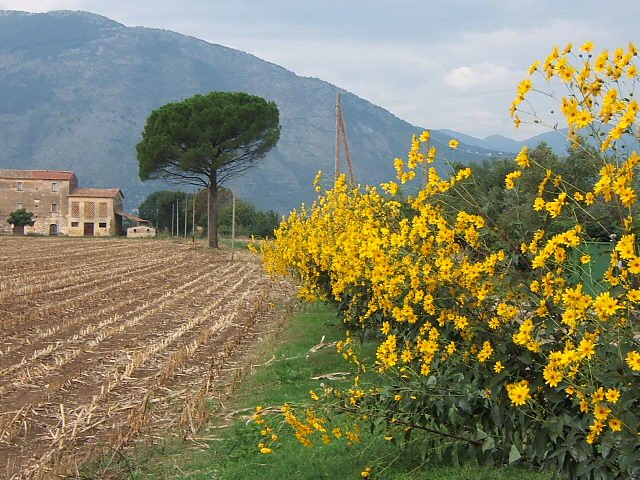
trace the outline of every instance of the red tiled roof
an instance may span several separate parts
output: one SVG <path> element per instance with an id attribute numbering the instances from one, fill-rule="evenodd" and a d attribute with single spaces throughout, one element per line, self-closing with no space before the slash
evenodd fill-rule
<path id="1" fill-rule="evenodd" d="M 115 212 L 116 214 L 122 216 L 131 220 L 138 223 L 146 224 L 150 225 L 151 223 L 150 221 L 136 216 L 124 211 L 119 210 Z"/>
<path id="2" fill-rule="evenodd" d="M 23 179 L 50 180 L 70 180 L 75 176 L 74 172 L 68 171 L 33 170 L 7 169 L 0 169 L 0 178 Z"/>
<path id="3" fill-rule="evenodd" d="M 69 197 L 85 197 L 108 198 L 112 198 L 119 194 L 124 198 L 124 195 L 120 189 L 109 189 L 87 188 L 77 188 L 72 191 L 69 195 Z"/>

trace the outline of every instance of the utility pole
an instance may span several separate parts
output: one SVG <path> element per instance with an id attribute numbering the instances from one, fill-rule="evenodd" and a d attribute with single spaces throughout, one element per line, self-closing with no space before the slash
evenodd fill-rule
<path id="1" fill-rule="evenodd" d="M 235 233 L 235 219 L 236 207 L 235 184 L 235 178 L 234 178 L 232 190 L 232 226 L 231 239 L 231 261 L 235 260 L 234 259 Z"/>
<path id="2" fill-rule="evenodd" d="M 340 98 L 340 94 L 338 91 L 336 94 L 336 127 L 335 150 L 334 178 L 334 182 L 337 182 L 340 172 L 341 155 L 340 148 L 340 112 L 339 108 Z"/>
<path id="3" fill-rule="evenodd" d="M 194 189 L 193 197 L 192 220 L 192 242 L 195 243 L 195 219 L 196 199 L 196 192 L 198 192 Z"/>
<path id="4" fill-rule="evenodd" d="M 185 202 L 184 221 L 184 234 L 185 240 L 187 237 L 187 227 L 188 207 L 188 195 L 185 191 Z"/>
<path id="5" fill-rule="evenodd" d="M 355 179 L 350 154 L 345 124 L 343 116 L 341 93 L 337 91 L 336 98 L 336 144 L 335 167 L 335 179 L 337 180 L 340 174 L 341 164 L 341 150 L 344 146 L 345 154 L 345 158 L 347 165 L 350 184 L 355 185 Z"/>
<path id="6" fill-rule="evenodd" d="M 171 223 L 171 236 L 173 236 L 174 228 L 174 222 L 175 224 L 174 215 L 174 205 L 172 202 L 171 207 L 172 212 Z"/>
<path id="7" fill-rule="evenodd" d="M 176 237 L 179 238 L 180 227 L 179 216 L 180 212 L 179 207 L 179 198 L 176 198 Z"/>

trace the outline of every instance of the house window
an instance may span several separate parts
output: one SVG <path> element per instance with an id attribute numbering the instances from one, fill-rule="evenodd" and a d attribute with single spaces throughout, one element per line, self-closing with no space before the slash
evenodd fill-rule
<path id="1" fill-rule="evenodd" d="M 17 191 L 23 191 L 24 189 L 24 183 L 22 181 L 18 181 L 17 184 Z"/>
<path id="2" fill-rule="evenodd" d="M 107 223 L 105 222 L 100 222 L 99 224 L 99 228 L 103 228 L 106 229 L 107 227 Z"/>
<path id="3" fill-rule="evenodd" d="M 52 203 L 51 206 L 51 213 L 57 213 L 58 211 L 58 207 L 57 203 Z"/>
<path id="4" fill-rule="evenodd" d="M 108 213 L 107 204 L 107 202 L 99 202 L 98 207 L 98 216 L 101 217 L 107 217 Z"/>
<path id="5" fill-rule="evenodd" d="M 72 201 L 71 204 L 71 216 L 74 218 L 79 218 L 80 216 L 80 202 L 78 201 Z"/>
<path id="6" fill-rule="evenodd" d="M 16 209 L 21 209 L 23 208 L 23 204 L 21 202 L 17 202 L 16 205 Z"/>
<path id="7" fill-rule="evenodd" d="M 51 192 L 58 192 L 58 183 L 56 182 L 52 182 L 51 185 Z"/>
<path id="8" fill-rule="evenodd" d="M 71 222 L 71 227 L 75 228 L 79 227 L 79 222 L 75 221 L 76 222 Z"/>
<path id="9" fill-rule="evenodd" d="M 95 202 L 84 202 L 84 216 L 87 218 L 94 218 L 95 216 Z"/>

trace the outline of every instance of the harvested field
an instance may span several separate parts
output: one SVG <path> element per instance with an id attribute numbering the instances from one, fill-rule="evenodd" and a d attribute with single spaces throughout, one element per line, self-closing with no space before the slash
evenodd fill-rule
<path id="1" fill-rule="evenodd" d="M 232 263 L 227 250 L 211 251 L 197 244 L 149 240 L 0 237 L 0 478 L 29 478 L 76 474 L 77 464 L 98 451 L 111 450 L 115 453 L 135 439 L 174 429 L 192 436 L 206 418 L 209 404 L 222 395 L 242 360 L 243 351 L 282 314 L 282 306 L 291 298 L 292 288 L 287 282 L 273 282 L 265 275 L 258 259 L 248 252 L 237 252 Z"/>

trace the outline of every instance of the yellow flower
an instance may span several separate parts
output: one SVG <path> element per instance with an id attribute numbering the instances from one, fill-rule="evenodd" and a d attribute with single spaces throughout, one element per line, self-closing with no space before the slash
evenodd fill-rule
<path id="1" fill-rule="evenodd" d="M 459 142 L 455 139 L 451 139 L 448 144 L 449 148 L 453 149 L 457 149 L 459 145 Z"/>
<path id="2" fill-rule="evenodd" d="M 413 355 L 411 351 L 409 349 L 405 349 L 402 351 L 401 358 L 402 362 L 404 363 L 408 363 L 413 359 Z"/>
<path id="3" fill-rule="evenodd" d="M 594 410 L 594 417 L 598 420 L 604 422 L 608 417 L 612 410 L 602 405 L 597 405 Z"/>
<path id="4" fill-rule="evenodd" d="M 590 255 L 586 254 L 580 257 L 580 260 L 582 264 L 588 264 L 591 260 L 591 259 Z"/>
<path id="5" fill-rule="evenodd" d="M 504 366 L 501 362 L 502 361 L 497 361 L 494 366 L 494 371 L 497 373 L 499 373 L 504 370 L 505 367 Z"/>
<path id="6" fill-rule="evenodd" d="M 316 192 L 320 192 L 322 189 L 320 182 L 321 182 L 323 173 L 322 170 L 318 170 L 318 171 L 313 181 L 313 185 L 315 189 Z"/>
<path id="7" fill-rule="evenodd" d="M 621 307 L 619 304 L 617 299 L 611 297 L 610 292 L 607 291 L 599 294 L 594 301 L 593 305 L 600 319 L 605 320 L 614 314 Z"/>
<path id="8" fill-rule="evenodd" d="M 372 471 L 372 468 L 370 467 L 366 467 L 360 474 L 361 478 L 368 478 L 370 475 Z"/>
<path id="9" fill-rule="evenodd" d="M 626 207 L 631 207 L 636 201 L 637 197 L 633 189 L 629 187 L 622 187 L 618 193 L 621 203 Z"/>
<path id="10" fill-rule="evenodd" d="M 621 258 L 627 260 L 632 259 L 635 255 L 635 234 L 625 234 L 616 245 L 615 251 L 619 252 Z"/>
<path id="11" fill-rule="evenodd" d="M 621 395 L 619 390 L 615 389 L 608 389 L 605 394 L 605 396 L 608 402 L 613 403 L 617 403 Z"/>
<path id="12" fill-rule="evenodd" d="M 589 41 L 585 42 L 580 48 L 582 50 L 589 53 L 590 52 L 594 49 L 594 45 L 593 42 Z"/>
<path id="13" fill-rule="evenodd" d="M 264 443 L 261 443 L 257 445 L 261 454 L 268 454 L 272 453 L 272 449 L 268 447 L 266 447 Z"/>
<path id="14" fill-rule="evenodd" d="M 604 401 L 606 397 L 606 393 L 602 387 L 600 387 L 591 395 L 592 399 L 592 403 L 596 404 Z"/>
<path id="15" fill-rule="evenodd" d="M 515 160 L 518 165 L 522 168 L 525 168 L 530 167 L 530 160 L 527 154 L 528 147 L 524 146 L 520 151 L 516 157 Z"/>
<path id="16" fill-rule="evenodd" d="M 595 196 L 594 196 L 593 192 L 588 192 L 585 196 L 585 204 L 588 205 L 588 206 L 593 204 L 595 200 Z"/>
<path id="17" fill-rule="evenodd" d="M 489 341 L 485 341 L 483 344 L 483 348 L 480 351 L 477 356 L 480 362 L 483 363 L 487 361 L 491 356 L 493 353 L 493 349 Z"/>
<path id="18" fill-rule="evenodd" d="M 611 418 L 609 421 L 609 427 L 610 427 L 612 431 L 617 431 L 615 432 L 621 431 L 622 426 L 622 422 L 619 419 L 615 418 Z"/>
<path id="19" fill-rule="evenodd" d="M 524 405 L 527 400 L 531 398 L 528 383 L 526 380 L 521 380 L 523 381 L 517 383 L 511 384 L 507 384 L 506 388 L 507 388 L 508 395 L 513 405 L 520 406 Z"/>
<path id="20" fill-rule="evenodd" d="M 540 65 L 540 61 L 536 61 L 529 67 L 528 74 L 531 75 L 537 70 Z"/>
<path id="21" fill-rule="evenodd" d="M 601 72 L 605 70 L 607 61 L 608 59 L 608 51 L 604 49 L 596 59 L 594 63 L 594 68 L 597 72 Z"/>
<path id="22" fill-rule="evenodd" d="M 583 338 L 580 342 L 578 349 L 578 353 L 582 359 L 583 358 L 591 359 L 594 354 L 596 353 L 595 348 L 595 342 L 590 339 Z"/>
<path id="23" fill-rule="evenodd" d="M 507 174 L 505 178 L 505 185 L 508 190 L 514 189 L 515 185 L 514 180 L 521 177 L 523 171 L 517 170 Z"/>
<path id="24" fill-rule="evenodd" d="M 627 354 L 626 359 L 626 361 L 628 365 L 631 370 L 636 371 L 640 371 L 640 354 L 636 351 L 631 351 Z"/>
<path id="25" fill-rule="evenodd" d="M 627 292 L 627 298 L 632 302 L 636 303 L 640 303 L 640 289 L 632 289 Z"/>
<path id="26" fill-rule="evenodd" d="M 543 372 L 543 376 L 545 380 L 545 383 L 552 387 L 557 387 L 560 382 L 561 382 L 563 377 L 561 372 L 552 364 L 548 364 L 545 368 Z"/>
<path id="27" fill-rule="evenodd" d="M 629 272 L 635 275 L 640 274 L 640 257 L 635 257 L 635 256 L 628 261 L 628 266 Z"/>
<path id="28" fill-rule="evenodd" d="M 452 355 L 456 350 L 456 345 L 454 341 L 451 341 L 447 347 L 446 348 L 447 354 Z"/>
<path id="29" fill-rule="evenodd" d="M 589 411 L 589 404 L 584 398 L 580 400 L 580 412 L 584 413 L 588 413 Z"/>

